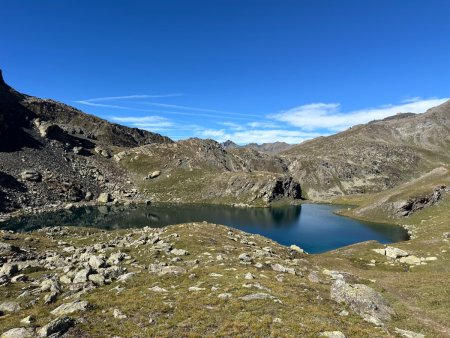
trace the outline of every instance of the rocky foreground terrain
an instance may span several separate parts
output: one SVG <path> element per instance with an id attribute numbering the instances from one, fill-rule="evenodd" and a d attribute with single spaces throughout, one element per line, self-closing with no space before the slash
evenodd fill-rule
<path id="1" fill-rule="evenodd" d="M 294 246 L 287 248 L 267 239 L 218 225 L 205 223 L 188 223 L 160 229 L 145 228 L 136 230 L 106 231 L 83 228 L 46 228 L 30 233 L 15 233 L 3 230 L 0 245 L 3 263 L 0 273 L 0 304 L 2 337 L 48 337 L 52 336 L 79 337 L 117 336 L 121 337 L 176 336 L 236 336 L 387 337 L 425 337 L 411 331 L 412 327 L 439 337 L 439 328 L 432 321 L 430 327 L 420 325 L 412 314 L 405 315 L 405 309 L 380 282 L 386 273 L 405 276 L 442 268 L 443 254 L 431 255 L 430 252 L 414 255 L 397 247 L 368 243 L 376 250 L 368 250 L 364 256 L 355 255 L 357 248 L 341 249 L 341 266 L 347 264 L 351 266 L 338 270 L 329 268 L 336 255 L 310 257 Z M 440 238 L 440 246 L 449 248 L 448 239 Z M 355 273 L 362 269 L 366 276 Z"/>

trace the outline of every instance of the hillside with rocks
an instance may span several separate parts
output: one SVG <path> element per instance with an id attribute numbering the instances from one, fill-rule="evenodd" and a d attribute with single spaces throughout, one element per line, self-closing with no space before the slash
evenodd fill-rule
<path id="1" fill-rule="evenodd" d="M 6 84 L 0 72 L 0 212 L 10 212 L 15 210 L 34 211 L 63 207 L 69 203 L 92 203 L 98 199 L 103 202 L 127 203 L 137 201 L 207 202 L 237 204 L 266 205 L 279 200 L 297 200 L 301 198 L 301 187 L 288 173 L 287 164 L 279 158 L 246 148 L 226 151 L 218 142 L 210 140 L 191 140 L 175 142 L 166 137 L 146 131 L 114 124 L 53 100 L 41 99 L 20 93 Z"/>
<path id="2" fill-rule="evenodd" d="M 190 139 L 170 144 L 165 144 L 135 148 L 123 153 L 119 162 L 129 173 L 131 178 L 143 193 L 152 200 L 168 202 L 202 202 L 265 206 L 273 202 L 283 200 L 300 200 L 302 196 L 301 186 L 289 175 L 286 163 L 279 157 L 263 153 L 247 148 L 235 148 L 227 151 L 218 142 L 211 140 Z"/>
<path id="3" fill-rule="evenodd" d="M 170 139 L 154 133 L 113 124 L 53 100 L 45 100 L 19 93 L 4 82 L 0 72 L 0 118 L 2 122 L 0 130 L 0 212 L 9 212 L 17 209 L 26 210 L 62 205 L 69 203 L 95 200 L 101 193 L 110 192 L 119 195 L 136 195 L 137 191 L 129 180 L 126 172 L 114 163 L 111 156 L 119 149 L 147 144 L 162 143 L 173 143 Z"/>
<path id="4" fill-rule="evenodd" d="M 283 153 L 288 159 L 290 172 L 303 186 L 308 198 L 321 200 L 340 195 L 374 192 L 393 187 L 418 177 L 437 167 L 450 163 L 450 100 L 443 104 L 429 110 L 422 114 L 400 114 L 381 120 L 355 126 L 343 132 L 327 137 L 320 137 L 300 144 Z"/>

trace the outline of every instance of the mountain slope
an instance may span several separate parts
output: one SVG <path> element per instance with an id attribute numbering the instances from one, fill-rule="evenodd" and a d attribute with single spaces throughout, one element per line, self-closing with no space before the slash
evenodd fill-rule
<path id="1" fill-rule="evenodd" d="M 94 116 L 84 113 L 70 106 L 48 99 L 42 99 L 19 93 L 4 82 L 0 69 L 0 122 L 4 122 L 0 128 L 0 137 L 5 138 L 19 132 L 21 128 L 30 128 L 33 120 L 49 125 L 55 124 L 62 128 L 64 131 L 81 139 L 87 139 L 105 145 L 109 145 L 129 147 L 152 143 L 169 143 L 173 142 L 169 138 L 153 133 L 135 128 L 131 128 L 112 123 Z M 20 144 L 15 145 L 11 143 L 16 140 L 7 139 L 9 147 L 20 146 Z"/>
<path id="2" fill-rule="evenodd" d="M 218 143 L 212 140 L 188 139 L 174 144 L 154 145 L 135 148 L 125 153 L 121 158 L 120 163 L 127 171 L 137 186 L 154 200 L 176 202 L 204 202 L 215 203 L 263 205 L 285 198 L 292 199 L 301 199 L 301 186 L 290 177 L 287 166 L 281 158 L 246 148 L 237 148 L 227 151 Z"/>
<path id="3" fill-rule="evenodd" d="M 298 199 L 302 196 L 300 186 L 290 177 L 286 164 L 279 158 L 250 149 L 238 149 L 227 151 L 215 141 L 194 139 L 175 143 L 170 139 L 155 133 L 114 124 L 53 100 L 42 99 L 19 93 L 4 82 L 0 72 L 0 212 L 31 208 L 35 211 L 44 207 L 61 206 L 69 202 L 85 202 L 95 199 L 103 192 L 110 193 L 112 199 L 119 201 L 142 200 L 150 198 L 155 201 L 187 201 L 192 202 L 266 204 L 283 198 Z M 150 180 L 142 179 L 157 170 L 163 173 Z M 135 160 L 136 156 L 142 160 Z"/>
<path id="4" fill-rule="evenodd" d="M 294 178 L 298 179 L 304 186 L 310 198 L 321 199 L 337 195 L 378 191 L 398 185 L 444 164 L 450 163 L 450 100 L 440 106 L 433 108 L 422 114 L 401 114 L 378 121 L 374 121 L 364 125 L 359 125 L 332 136 L 318 138 L 298 145 L 283 153 L 290 163 L 289 168 Z"/>

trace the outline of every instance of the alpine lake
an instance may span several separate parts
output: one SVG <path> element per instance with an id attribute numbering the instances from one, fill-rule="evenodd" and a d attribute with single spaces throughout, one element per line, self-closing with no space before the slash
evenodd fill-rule
<path id="1" fill-rule="evenodd" d="M 400 226 L 359 221 L 338 215 L 334 212 L 343 208 L 343 206 L 323 204 L 305 204 L 293 206 L 270 208 L 241 208 L 229 206 L 217 205 L 183 204 L 153 204 L 151 205 L 116 206 L 92 206 L 15 218 L 1 224 L 1 228 L 6 230 L 23 231 L 30 231 L 49 226 L 74 226 L 93 227 L 106 230 L 143 227 L 147 226 L 156 228 L 174 224 L 203 221 L 221 224 L 247 232 L 264 236 L 284 245 L 295 244 L 309 253 L 320 253 L 363 241 L 375 240 L 385 244 L 401 241 L 408 239 L 407 231 Z"/>

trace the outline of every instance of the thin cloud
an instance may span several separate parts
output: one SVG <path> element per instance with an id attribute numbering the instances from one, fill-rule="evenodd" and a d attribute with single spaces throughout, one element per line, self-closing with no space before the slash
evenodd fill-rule
<path id="1" fill-rule="evenodd" d="M 83 100 L 81 101 L 88 102 L 110 101 L 112 100 L 128 100 L 139 99 L 158 98 L 162 98 L 175 97 L 184 96 L 184 94 L 176 93 L 171 93 L 169 94 L 156 94 L 156 95 L 138 94 L 134 95 L 118 96 L 102 97 L 94 98 Z"/>
<path id="2" fill-rule="evenodd" d="M 130 117 L 124 117 L 115 116 L 110 119 L 116 122 L 124 123 L 131 127 L 133 127 L 148 130 L 167 131 L 174 126 L 174 123 L 165 117 L 157 116 Z"/>
<path id="3" fill-rule="evenodd" d="M 313 131 L 311 130 L 326 129 L 333 131 L 340 131 L 354 125 L 365 123 L 375 120 L 382 119 L 400 113 L 408 112 L 415 113 L 421 113 L 433 107 L 443 103 L 449 98 L 431 98 L 410 101 L 395 105 L 386 105 L 373 108 L 369 108 L 347 112 L 342 112 L 340 103 L 315 103 L 299 106 L 267 117 L 269 118 L 287 123 L 302 130 Z"/>
<path id="4" fill-rule="evenodd" d="M 155 110 L 138 108 L 126 106 L 118 105 L 114 105 L 98 103 L 84 100 L 74 101 L 72 102 L 87 106 L 103 108 L 124 110 L 131 111 L 153 113 L 162 114 L 177 115 L 192 116 L 203 117 L 207 117 L 217 119 L 221 119 L 225 118 L 221 115 L 204 113 L 190 112 L 169 111 Z M 233 119 L 248 120 L 252 119 L 250 116 L 248 117 L 244 115 L 242 116 L 234 116 Z"/>
<path id="5" fill-rule="evenodd" d="M 168 104 L 153 102 L 143 102 L 143 104 L 160 107 L 165 108 L 171 108 L 178 109 L 195 111 L 202 112 L 206 112 L 223 114 L 230 115 L 244 116 L 253 117 L 259 117 L 259 115 L 252 114 L 248 114 L 232 112 L 219 110 L 205 108 L 201 108 L 188 106 L 180 105 Z"/>
<path id="6" fill-rule="evenodd" d="M 247 124 L 249 127 L 254 128 L 261 128 L 266 129 L 264 128 L 270 129 L 274 129 L 281 128 L 276 123 L 270 122 L 263 122 L 257 121 L 259 122 L 251 122 Z"/>

